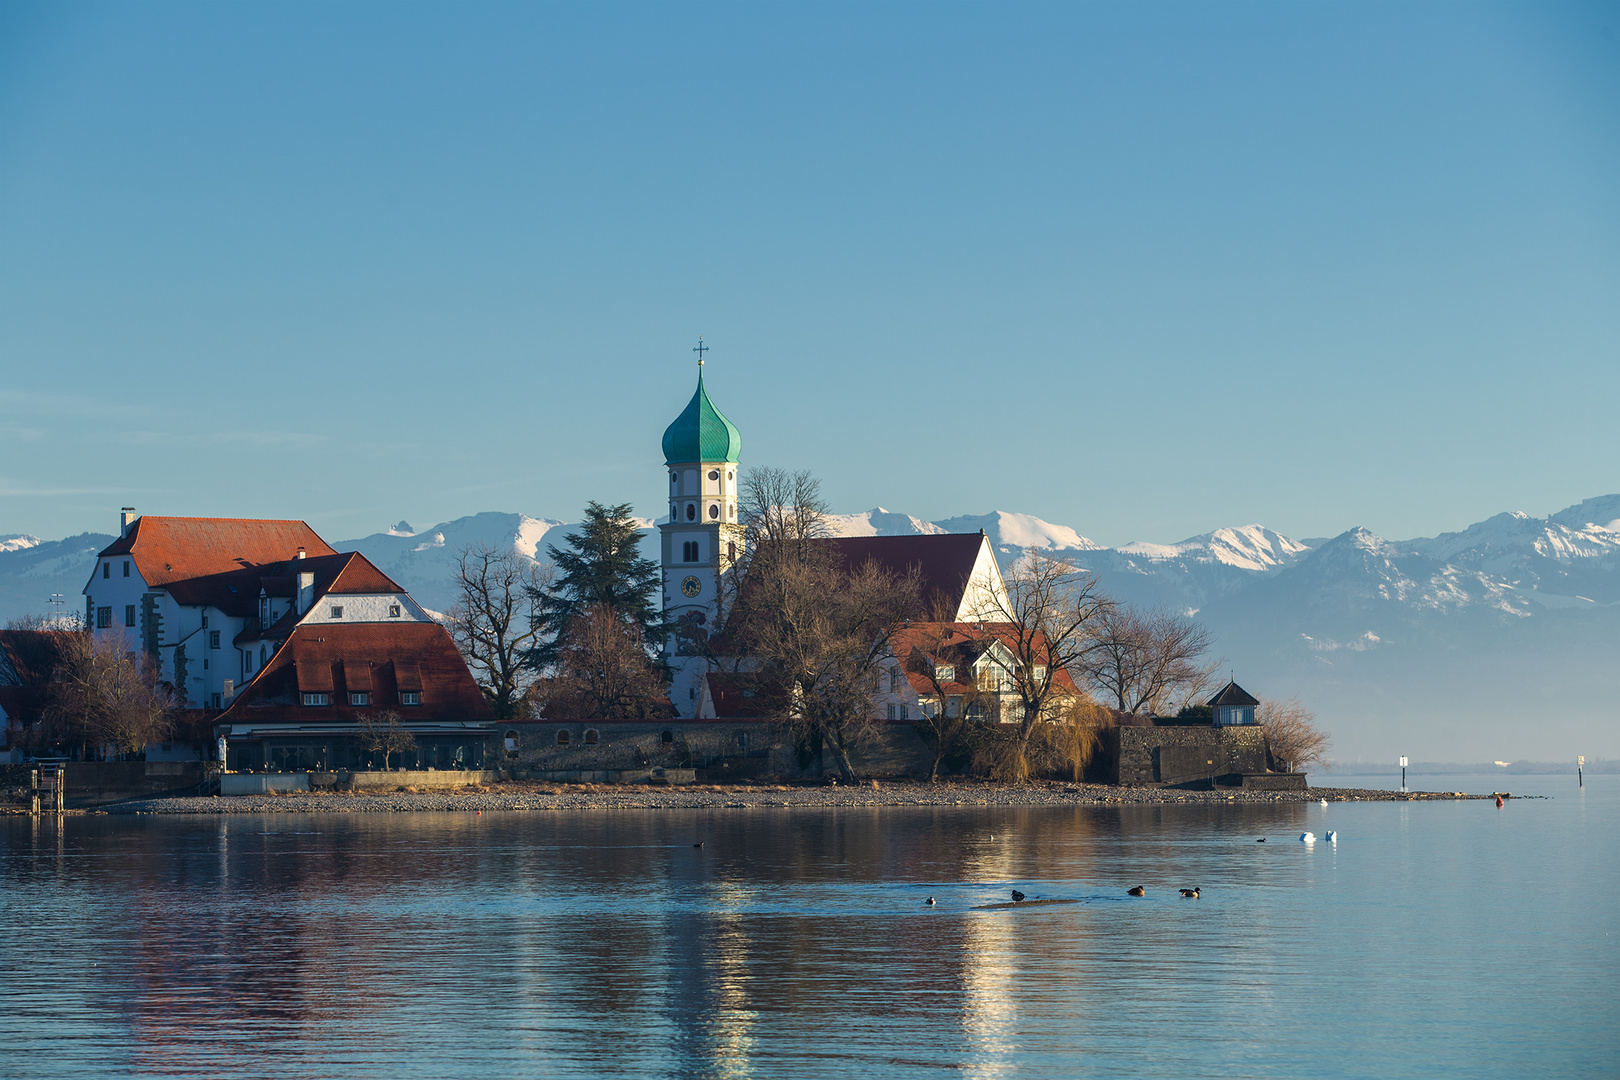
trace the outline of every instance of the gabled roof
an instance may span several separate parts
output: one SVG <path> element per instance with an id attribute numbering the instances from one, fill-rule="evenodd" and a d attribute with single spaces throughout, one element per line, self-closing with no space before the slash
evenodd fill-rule
<path id="1" fill-rule="evenodd" d="M 662 443 L 666 464 L 696 462 L 735 462 L 739 460 L 741 442 L 739 431 L 717 409 L 707 395 L 700 365 L 697 389 L 687 407 L 667 428 Z"/>
<path id="2" fill-rule="evenodd" d="M 935 694 L 934 681 L 924 673 L 912 670 L 908 660 L 918 653 L 931 664 L 940 663 L 953 665 L 957 677 L 940 685 L 946 695 L 966 694 L 975 690 L 971 678 L 962 678 L 986 652 L 999 648 L 1015 657 L 1018 634 L 1013 623 L 938 623 L 920 622 L 904 624 L 891 634 L 890 651 L 902 664 L 902 669 L 916 694 L 931 696 Z M 1059 667 L 1052 675 L 1053 688 L 1062 693 L 1079 695 L 1078 687 L 1067 669 Z M 1038 654 L 1046 652 L 1044 637 L 1036 636 L 1035 649 Z"/>
<path id="3" fill-rule="evenodd" d="M 1207 706 L 1212 708 L 1221 706 L 1236 707 L 1252 707 L 1257 706 L 1261 703 L 1232 680 L 1217 694 L 1206 702 Z"/>
<path id="4" fill-rule="evenodd" d="M 226 573 L 172 581 L 163 586 L 178 604 L 190 606 L 213 606 L 234 617 L 247 618 L 257 613 L 260 593 L 275 596 L 290 596 L 296 593 L 296 573 L 314 573 L 315 595 L 317 599 L 331 592 L 346 594 L 377 593 L 399 593 L 405 591 L 360 553 L 333 553 L 328 555 L 286 560 L 269 565 L 244 568 Z"/>
<path id="5" fill-rule="evenodd" d="M 922 599 L 926 608 L 941 600 L 955 612 L 962 604 L 981 550 L 986 541 L 983 533 L 893 536 L 845 537 L 817 541 L 832 547 L 852 571 L 870 560 L 903 577 L 915 566 L 922 577 Z"/>
<path id="6" fill-rule="evenodd" d="M 284 520 L 160 517 L 142 516 L 133 522 L 127 532 L 98 554 L 100 559 L 130 554 L 148 586 L 165 587 L 174 582 L 223 575 L 291 560 L 302 546 L 311 558 L 338 554 L 303 521 Z"/>
<path id="7" fill-rule="evenodd" d="M 384 709 L 395 709 L 404 723 L 490 720 L 494 716 L 445 628 L 436 623 L 326 624 L 297 626 L 277 653 L 216 720 L 221 724 L 240 724 L 333 722 L 352 723 Z M 307 691 L 331 693 L 330 706 L 303 707 L 301 693 Z M 348 693 L 362 690 L 373 695 L 370 706 L 350 707 Z M 420 692 L 420 704 L 401 708 L 398 695 L 402 689 Z"/>

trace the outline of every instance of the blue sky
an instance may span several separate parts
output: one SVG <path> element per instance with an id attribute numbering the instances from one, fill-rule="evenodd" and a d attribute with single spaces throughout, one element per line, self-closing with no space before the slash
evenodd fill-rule
<path id="1" fill-rule="evenodd" d="M 695 337 L 707 337 L 711 393 L 744 434 L 744 463 L 813 468 L 839 511 L 883 505 L 927 518 L 1013 509 L 1072 526 L 1101 543 L 1166 540 L 1253 520 L 1304 538 L 1362 525 L 1390 538 L 1433 534 L 1511 507 L 1541 514 L 1620 486 L 1620 6 L 1420 4 L 1014 5 L 8 4 L 0 8 L 0 532 L 110 531 L 124 503 L 158 514 L 302 517 L 333 539 L 494 509 L 573 519 L 586 499 L 661 507 L 660 434 L 691 394 Z"/>

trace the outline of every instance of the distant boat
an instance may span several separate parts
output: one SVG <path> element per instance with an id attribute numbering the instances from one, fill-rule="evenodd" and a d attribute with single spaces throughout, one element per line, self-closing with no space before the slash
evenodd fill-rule
<path id="1" fill-rule="evenodd" d="M 1495 761 L 1494 764 L 1499 767 L 1505 768 L 1510 766 L 1513 763 L 1505 761 Z"/>

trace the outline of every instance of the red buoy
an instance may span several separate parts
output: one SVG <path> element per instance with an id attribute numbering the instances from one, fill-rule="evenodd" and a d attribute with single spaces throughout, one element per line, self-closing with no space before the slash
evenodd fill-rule
<path id="1" fill-rule="evenodd" d="M 1502 807 L 1504 805 L 1504 801 L 1500 795 L 1497 795 L 1495 799 L 1495 803 L 1498 808 Z"/>

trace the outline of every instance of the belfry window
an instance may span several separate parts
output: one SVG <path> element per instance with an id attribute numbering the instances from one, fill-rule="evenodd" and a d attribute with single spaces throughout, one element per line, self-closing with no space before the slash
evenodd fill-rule
<path id="1" fill-rule="evenodd" d="M 686 510 L 686 516 L 688 521 L 695 520 L 696 514 L 696 508 L 695 504 L 688 503 Z"/>
<path id="2" fill-rule="evenodd" d="M 709 516 L 711 520 L 719 518 L 720 512 L 719 504 L 711 504 L 709 508 Z"/>

